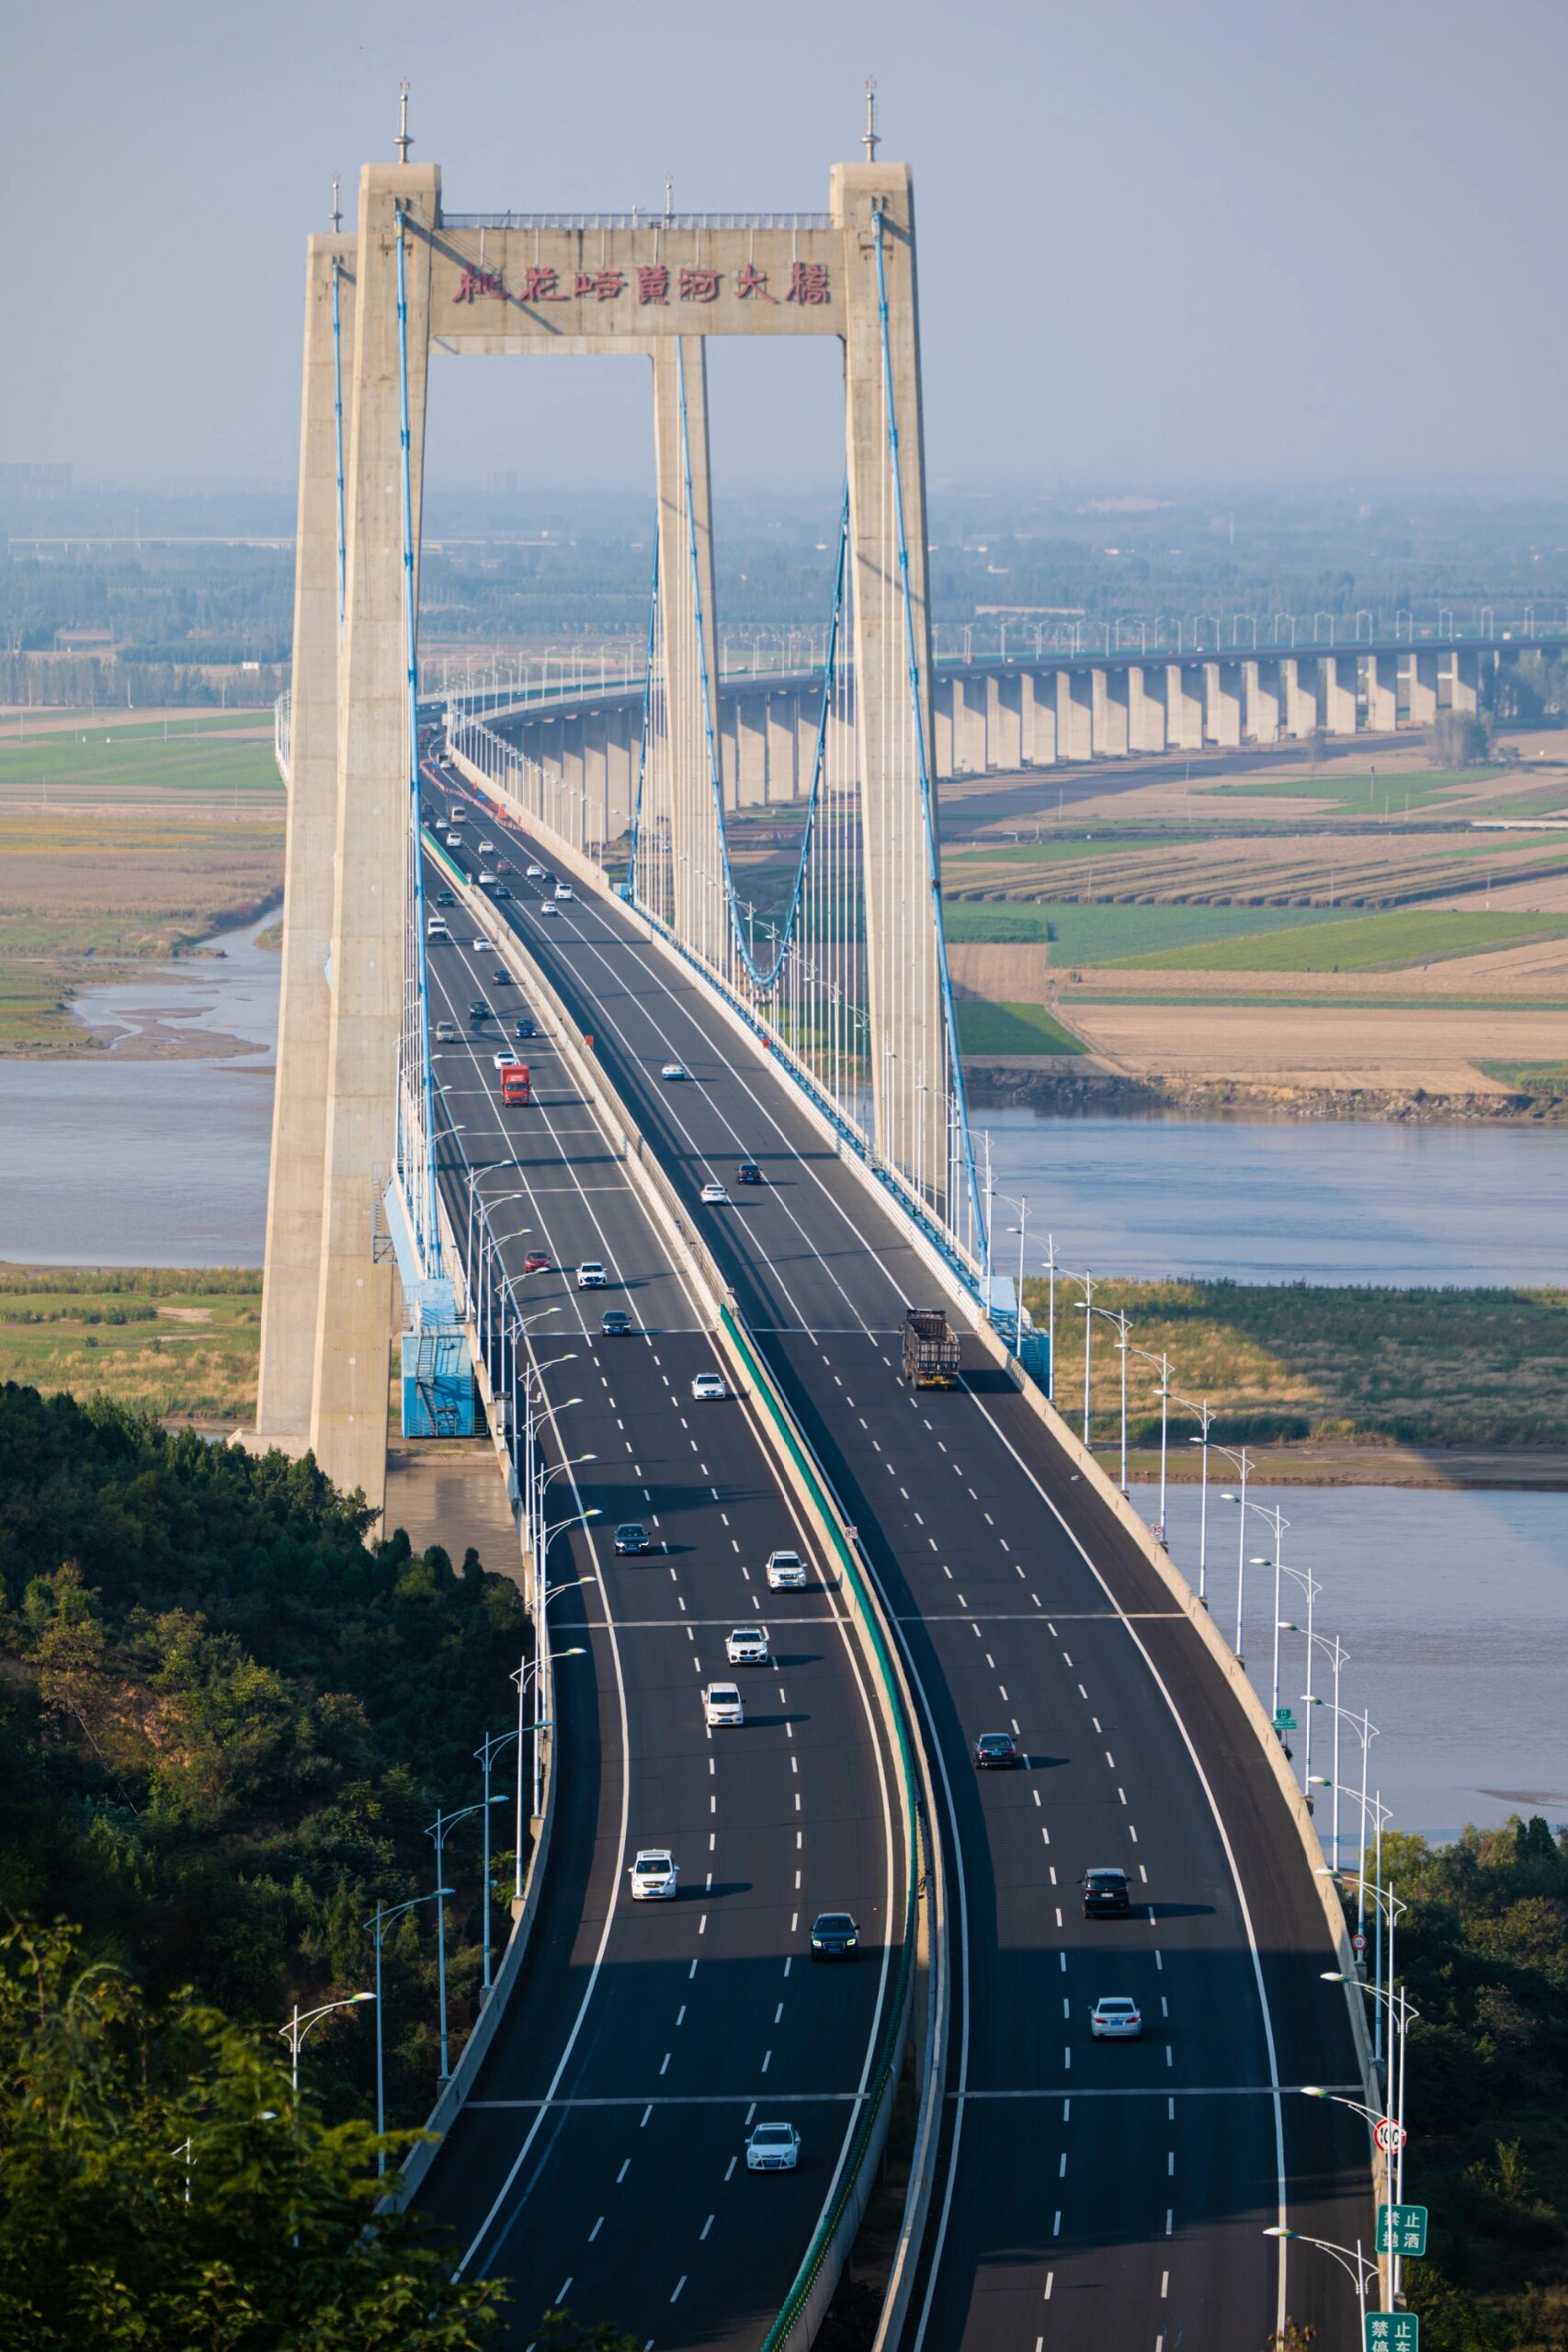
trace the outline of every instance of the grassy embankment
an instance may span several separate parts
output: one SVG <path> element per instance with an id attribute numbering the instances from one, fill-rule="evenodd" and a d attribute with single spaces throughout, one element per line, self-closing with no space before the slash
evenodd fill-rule
<path id="1" fill-rule="evenodd" d="M 1568 1290 L 1410 1290 L 1108 1280 L 1096 1285 L 1096 1304 L 1132 1317 L 1131 1344 L 1172 1360 L 1172 1389 L 1217 1413 L 1213 1434 L 1221 1443 L 1317 1438 L 1428 1449 L 1568 1449 Z M 1091 1359 L 1093 1408 L 1100 1437 L 1108 1443 L 1119 1430 L 1120 1362 L 1109 1326 L 1097 1321 Z M 1065 1281 L 1057 1286 L 1058 1396 L 1081 1399 L 1084 1318 L 1072 1306 L 1077 1291 Z M 1160 1423 L 1155 1368 L 1136 1356 L 1128 1361 L 1130 1434 L 1134 1442 L 1157 1441 Z M 1196 1415 L 1173 1411 L 1170 1430 L 1180 1466 L 1197 1453 L 1185 1440 L 1199 1429 Z M 1029 1278 L 1025 1299 L 1038 1324 L 1047 1320 L 1047 1285 Z"/>
<path id="2" fill-rule="evenodd" d="M 185 717 L 165 741 L 162 723 L 103 722 L 40 734 L 37 741 L 0 740 L 0 1053 L 59 1056 L 101 1050 L 67 1009 L 74 990 L 126 966 L 188 950 L 224 925 L 242 922 L 278 896 L 282 871 L 282 795 L 267 737 L 258 735 L 254 716 L 224 723 L 215 716 L 195 722 Z"/>
<path id="3" fill-rule="evenodd" d="M 962 999 L 956 1006 L 960 1052 L 966 1057 L 994 1056 L 1010 1057 L 1052 1055 L 1074 1056 L 1086 1052 L 1085 1043 L 1056 1020 L 1042 1006 L 1027 1003 L 995 1003 Z"/>
<path id="4" fill-rule="evenodd" d="M 65 1389 L 84 1397 L 101 1392 L 119 1403 L 156 1416 L 244 1423 L 254 1417 L 261 1283 L 259 1269 L 84 1269 L 0 1267 L 0 1381 L 14 1381 L 50 1392 Z"/>

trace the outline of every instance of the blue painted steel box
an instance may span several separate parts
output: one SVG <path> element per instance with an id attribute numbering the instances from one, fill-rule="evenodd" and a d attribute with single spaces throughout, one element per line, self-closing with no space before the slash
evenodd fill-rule
<path id="1" fill-rule="evenodd" d="M 474 1436 L 479 1426 L 475 1384 L 465 1337 L 460 1329 L 447 1328 L 404 1333 L 402 1336 L 402 1434 L 406 1437 L 452 1437 Z"/>

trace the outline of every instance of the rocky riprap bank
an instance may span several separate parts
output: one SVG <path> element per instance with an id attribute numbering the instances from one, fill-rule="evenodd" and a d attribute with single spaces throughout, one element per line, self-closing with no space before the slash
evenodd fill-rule
<path id="1" fill-rule="evenodd" d="M 1568 1095 L 1516 1092 L 1462 1094 L 1399 1089 L 1296 1087 L 1234 1081 L 1124 1076 L 1113 1074 L 1083 1074 L 977 1059 L 965 1061 L 965 1079 L 971 1104 L 1029 1105 L 1063 1113 L 1147 1112 L 1161 1109 L 1186 1111 L 1200 1117 L 1242 1116 L 1329 1120 L 1364 1119 L 1403 1124 L 1568 1123 Z"/>

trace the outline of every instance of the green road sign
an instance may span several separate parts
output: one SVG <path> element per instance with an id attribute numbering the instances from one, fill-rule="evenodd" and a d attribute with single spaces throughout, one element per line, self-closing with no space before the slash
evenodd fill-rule
<path id="1" fill-rule="evenodd" d="M 1278 1732 L 1292 1732 L 1298 1728 L 1297 1722 L 1290 1710 L 1287 1708 L 1280 1708 L 1276 1710 L 1274 1721 L 1274 1728 Z"/>
<path id="2" fill-rule="evenodd" d="M 1418 2205 L 1384 2204 L 1378 2207 L 1377 2252 L 1420 2257 L 1426 2254 L 1427 2225 L 1427 2209 Z"/>
<path id="3" fill-rule="evenodd" d="M 1368 2313 L 1364 2321 L 1366 2352 L 1393 2352 L 1393 2347 L 1403 2347 L 1403 2352 L 1419 2352 L 1419 2315 L 1414 2312 Z"/>

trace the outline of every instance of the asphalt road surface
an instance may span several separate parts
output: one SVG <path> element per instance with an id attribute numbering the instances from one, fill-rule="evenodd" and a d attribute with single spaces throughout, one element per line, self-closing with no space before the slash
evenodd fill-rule
<path id="1" fill-rule="evenodd" d="M 1335 1958 L 1298 1836 L 1254 1738 L 1213 1664 L 1149 1566 L 1026 1405 L 968 1338 L 963 1384 L 950 1392 L 911 1392 L 898 1375 L 898 1329 L 906 1305 L 940 1303 L 897 1226 L 834 1152 L 775 1073 L 673 958 L 642 939 L 617 901 L 583 890 L 562 905 L 518 877 L 498 908 L 546 968 L 691 1210 L 861 1535 L 903 1637 L 946 1789 L 958 1974 L 941 2177 L 905 2340 L 912 2352 L 1039 2352 L 1058 2346 L 1261 2352 L 1288 2315 L 1337 2344 L 1356 2328 L 1351 2286 L 1327 2256 L 1262 2235 L 1274 2223 L 1350 2245 L 1373 2236 L 1366 2128 L 1344 2108 L 1301 2096 L 1304 2083 L 1360 2096 L 1344 1992 L 1320 1981 Z M 1077 1883 L 1087 1867 L 1125 1867 L 1137 1897 L 1131 1919 L 1085 1920 Z M 1087 2011 L 1102 1994 L 1132 1994 L 1145 2021 L 1139 2041 L 1092 2041 Z M 1015 1731 L 1028 1768 L 981 1777 L 970 1762 L 975 1735 Z M 531 845 L 486 808 L 486 837 L 506 831 L 519 869 Z M 702 1209 L 698 1187 L 714 1178 L 731 1185 L 731 1206 Z M 761 1165 L 762 1187 L 734 1187 L 741 1157 Z M 689 1074 L 678 1084 L 658 1075 L 671 1059 Z"/>
<path id="2" fill-rule="evenodd" d="M 510 2280 L 514 2344 L 528 2344 L 547 2306 L 618 2323 L 648 2346 L 756 2346 L 778 2312 L 805 2253 L 858 2117 L 895 1984 L 906 1879 L 897 1782 L 838 1596 L 814 1567 L 808 1591 L 768 1593 L 762 1570 L 775 1546 L 813 1552 L 778 1485 L 744 1401 L 694 1402 L 690 1382 L 720 1361 L 630 1184 L 544 1038 L 515 1044 L 534 1074 L 533 1104 L 502 1110 L 493 1059 L 526 1002 L 454 916 L 453 944 L 431 950 L 431 1020 L 456 1020 L 462 1041 L 436 1046 L 434 1070 L 447 1122 L 441 1177 L 454 1230 L 466 1238 L 470 1175 L 487 1200 L 555 1413 L 546 1440 L 561 1471 L 549 1488 L 551 1650 L 587 1650 L 557 1665 L 559 1800 L 544 1894 L 521 1977 L 471 2097 L 430 2172 L 418 2205 L 456 2233 L 465 2271 Z M 752 2121 L 792 2120 L 804 2142 L 796 2175 L 747 2176 L 742 2152 Z M 627 1873 L 639 1846 L 668 1846 L 681 1869 L 675 1902 L 631 1902 Z M 812 1966 L 808 1930 L 821 1909 L 855 1914 L 863 1947 L 854 1963 Z M 715 1678 L 742 1687 L 745 1724 L 709 1731 L 700 1693 Z M 771 1630 L 771 1667 L 729 1667 L 727 1632 L 763 1623 Z M 654 1549 L 616 1558 L 613 1529 L 642 1522 Z M 605 1290 L 578 1290 L 574 1269 L 590 1257 L 607 1267 Z M 629 1336 L 599 1335 L 607 1306 L 631 1313 Z M 550 1266 L 524 1274 L 533 1248 Z"/>

